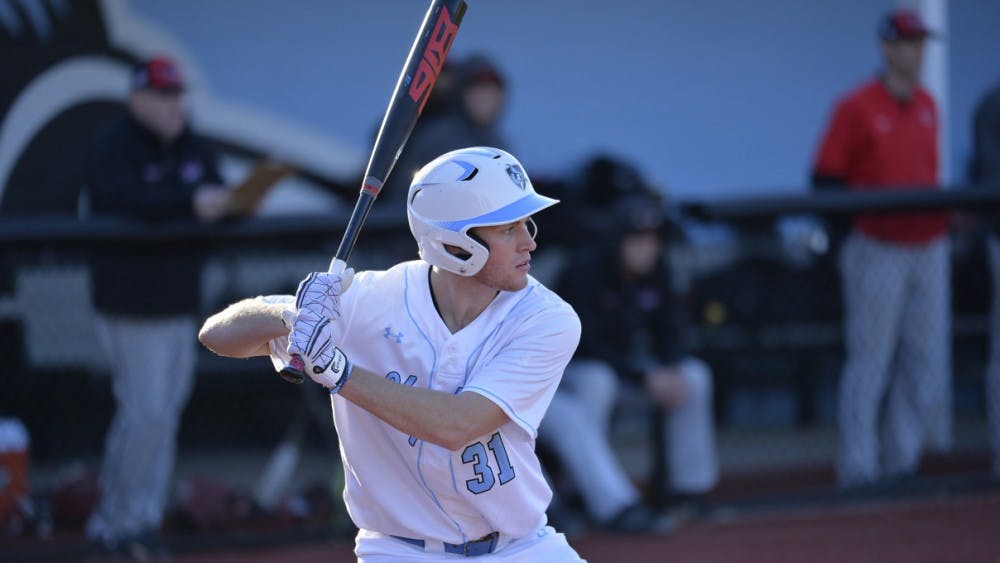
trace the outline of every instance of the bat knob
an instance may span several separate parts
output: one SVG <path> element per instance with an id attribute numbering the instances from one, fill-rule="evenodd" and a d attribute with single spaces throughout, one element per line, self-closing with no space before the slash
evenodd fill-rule
<path id="1" fill-rule="evenodd" d="M 294 384 L 299 384 L 303 382 L 305 378 L 305 366 L 303 361 L 300 356 L 293 354 L 291 357 L 289 364 L 279 371 L 279 375 L 285 380 Z"/>

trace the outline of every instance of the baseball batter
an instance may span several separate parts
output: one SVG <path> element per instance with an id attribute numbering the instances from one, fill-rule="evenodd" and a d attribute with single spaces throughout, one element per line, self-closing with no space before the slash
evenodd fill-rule
<path id="1" fill-rule="evenodd" d="M 297 295 L 259 297 L 238 302 L 207 320 L 199 338 L 219 354 L 240 357 L 268 354 L 279 370 L 294 353 L 302 356 L 309 376 L 330 389 L 334 422 L 339 435 L 346 480 L 344 499 L 358 531 L 355 551 L 360 561 L 447 561 L 475 555 L 489 561 L 580 561 L 562 535 L 546 525 L 545 511 L 552 496 L 535 453 L 536 432 L 580 337 L 580 321 L 571 307 L 529 275 L 535 228 L 530 216 L 558 202 L 537 193 L 516 159 L 500 149 L 477 147 L 448 152 L 418 171 L 406 197 L 408 220 L 422 259 L 398 264 L 387 270 L 354 273 L 338 260 L 329 272 L 311 274 L 300 284 Z"/>

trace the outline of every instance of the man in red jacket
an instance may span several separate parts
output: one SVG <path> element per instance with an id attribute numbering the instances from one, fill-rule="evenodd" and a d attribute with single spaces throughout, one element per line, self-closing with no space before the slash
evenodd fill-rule
<path id="1" fill-rule="evenodd" d="M 854 486 L 910 475 L 916 471 L 925 443 L 944 449 L 950 441 L 950 303 L 948 215 L 940 211 L 928 213 L 858 214 L 839 254 L 843 285 L 846 358 L 840 385 L 838 418 L 840 435 L 837 470 L 841 486 Z M 900 9 L 881 19 L 878 29 L 886 69 L 839 100 L 821 142 L 813 167 L 813 184 L 819 189 L 834 187 L 860 192 L 923 189 L 936 191 L 938 182 L 937 114 L 934 100 L 919 83 L 925 41 L 931 34 L 916 12 Z"/>

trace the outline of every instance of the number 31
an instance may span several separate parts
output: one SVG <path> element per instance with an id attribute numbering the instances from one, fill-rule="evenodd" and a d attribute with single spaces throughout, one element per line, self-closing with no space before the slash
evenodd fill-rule
<path id="1" fill-rule="evenodd" d="M 501 485 L 505 484 L 515 478 L 515 472 L 510 462 L 499 432 L 493 434 L 486 446 L 481 442 L 477 442 L 468 446 L 462 453 L 462 461 L 467 464 L 472 463 L 476 478 L 467 480 L 465 485 L 469 491 L 475 494 L 479 494 L 490 490 L 498 478 Z M 489 463 L 486 447 L 492 452 L 499 470 L 498 474 L 495 478 L 493 470 Z"/>

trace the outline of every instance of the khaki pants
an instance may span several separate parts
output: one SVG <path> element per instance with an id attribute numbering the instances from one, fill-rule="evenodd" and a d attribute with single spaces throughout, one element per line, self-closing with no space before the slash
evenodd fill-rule
<path id="1" fill-rule="evenodd" d="M 196 322 L 191 316 L 148 320 L 98 316 L 97 332 L 109 358 L 113 392 L 117 407 L 108 432 L 100 475 L 101 496 L 98 507 L 87 523 L 87 537 L 111 541 L 159 528 L 166 504 L 175 462 L 176 436 L 181 414 L 191 392 L 195 365 L 197 330 Z"/>

